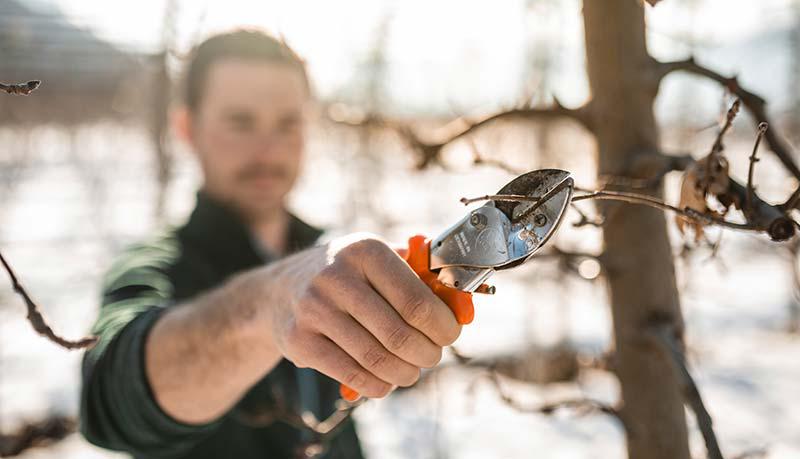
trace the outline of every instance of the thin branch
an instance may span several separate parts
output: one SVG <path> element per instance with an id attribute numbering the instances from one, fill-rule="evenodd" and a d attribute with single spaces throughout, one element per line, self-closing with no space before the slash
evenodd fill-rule
<path id="1" fill-rule="evenodd" d="M 713 421 L 704 404 L 696 384 L 688 369 L 681 343 L 672 324 L 666 323 L 653 325 L 650 331 L 675 365 L 678 371 L 685 401 L 694 413 L 706 445 L 707 452 L 710 459 L 723 459 L 713 427 Z"/>
<path id="2" fill-rule="evenodd" d="M 76 419 L 60 416 L 56 416 L 32 423 L 26 423 L 11 433 L 0 433 L 0 457 L 10 457 L 19 455 L 31 448 L 36 447 L 44 447 L 61 440 L 76 430 L 77 424 Z"/>
<path id="3" fill-rule="evenodd" d="M 720 154 L 724 149 L 722 141 L 725 135 L 732 126 L 733 122 L 739 111 L 741 103 L 741 99 L 736 98 L 726 113 L 725 121 L 718 134 L 712 146 L 709 156 L 709 158 L 716 154 Z"/>
<path id="4" fill-rule="evenodd" d="M 473 165 L 486 165 L 498 168 L 514 176 L 521 175 L 526 172 L 513 167 L 502 160 L 491 158 L 486 158 L 482 155 L 480 153 L 472 137 L 468 137 L 467 140 L 473 152 Z"/>
<path id="5" fill-rule="evenodd" d="M 31 80 L 25 83 L 11 84 L 7 84 L 0 82 L 0 90 L 8 94 L 19 95 L 28 95 L 38 88 L 42 82 L 38 80 Z"/>
<path id="6" fill-rule="evenodd" d="M 527 406 L 522 404 L 507 392 L 501 384 L 499 374 L 495 371 L 490 371 L 488 378 L 497 391 L 503 402 L 517 411 L 521 413 L 552 415 L 558 411 L 564 409 L 573 409 L 580 416 L 595 413 L 602 413 L 616 418 L 625 429 L 626 431 L 630 432 L 626 422 L 620 410 L 606 403 L 596 400 L 584 398 L 572 398 L 543 404 L 535 406 Z"/>
<path id="7" fill-rule="evenodd" d="M 781 206 L 784 210 L 789 211 L 789 210 L 797 208 L 800 203 L 800 184 L 792 195 L 787 199 L 786 203 Z"/>
<path id="8" fill-rule="evenodd" d="M 740 99 L 745 107 L 750 111 L 757 123 L 766 123 L 771 124 L 766 112 L 766 100 L 760 96 L 741 87 L 736 77 L 727 77 L 715 71 L 696 63 L 693 57 L 684 60 L 669 62 L 656 62 L 656 76 L 659 80 L 670 73 L 676 71 L 683 71 L 705 77 L 721 84 Z M 800 167 L 797 163 L 792 149 L 784 139 L 773 127 L 765 133 L 766 142 L 770 149 L 780 160 L 792 175 L 800 181 Z"/>
<path id="9" fill-rule="evenodd" d="M 492 200 L 497 201 L 522 202 L 538 202 L 540 198 L 524 195 L 485 195 L 477 197 L 471 198 L 462 197 L 459 201 L 465 205 L 468 205 L 476 202 Z"/>
<path id="10" fill-rule="evenodd" d="M 768 452 L 767 448 L 763 447 L 759 447 L 757 448 L 751 449 L 738 454 L 732 457 L 731 459 L 747 459 L 762 458 L 767 456 Z"/>
<path id="11" fill-rule="evenodd" d="M 682 209 L 666 203 L 660 199 L 650 196 L 626 192 L 606 191 L 596 191 L 589 194 L 574 196 L 572 202 L 589 199 L 612 200 L 644 205 L 670 211 L 690 219 L 706 224 L 712 224 L 733 229 L 747 231 L 766 232 L 767 228 L 757 226 L 750 224 L 743 224 L 728 221 L 716 216 L 702 213 L 689 207 Z"/>
<path id="12" fill-rule="evenodd" d="M 690 208 L 681 209 L 652 196 L 626 192 L 600 190 L 581 195 L 574 195 L 571 202 L 593 199 L 620 201 L 635 204 L 639 204 L 673 212 L 695 221 L 706 224 L 712 224 L 738 230 L 762 232 L 766 232 L 768 228 L 747 224 L 731 222 L 715 216 L 702 213 Z M 485 195 L 480 197 L 470 198 L 461 198 L 460 201 L 466 205 L 480 201 L 492 200 L 526 202 L 538 202 L 540 198 L 520 195 Z"/>
<path id="13" fill-rule="evenodd" d="M 555 100 L 554 105 L 547 107 L 532 107 L 524 105 L 496 113 L 476 121 L 467 122 L 465 127 L 437 142 L 431 142 L 424 140 L 406 123 L 377 116 L 357 117 L 350 119 L 340 116 L 328 116 L 333 122 L 351 127 L 368 128 L 377 127 L 390 129 L 396 132 L 406 143 L 413 150 L 419 153 L 418 169 L 422 169 L 438 161 L 441 152 L 444 147 L 460 139 L 466 138 L 494 122 L 499 121 L 569 118 L 576 120 L 588 129 L 592 130 L 591 101 L 575 109 L 565 107 Z"/>
<path id="14" fill-rule="evenodd" d="M 570 205 L 580 216 L 580 220 L 573 223 L 573 227 L 593 226 L 599 228 L 605 225 L 605 218 L 591 218 L 585 213 L 573 202 L 571 202 Z"/>
<path id="15" fill-rule="evenodd" d="M 747 179 L 746 196 L 744 210 L 745 213 L 751 213 L 753 210 L 753 200 L 755 194 L 753 180 L 755 163 L 759 161 L 757 155 L 758 147 L 762 137 L 768 128 L 768 123 L 763 122 L 758 125 L 758 132 L 751 156 L 749 158 L 748 181 Z"/>
<path id="16" fill-rule="evenodd" d="M 10 278 L 14 291 L 22 297 L 27 307 L 27 318 L 36 332 L 57 344 L 67 349 L 75 349 L 88 348 L 94 345 L 98 338 L 94 336 L 85 337 L 75 341 L 68 340 L 57 335 L 46 322 L 38 307 L 29 295 L 17 278 L 13 270 L 0 252 L 0 261 L 8 274 Z"/>

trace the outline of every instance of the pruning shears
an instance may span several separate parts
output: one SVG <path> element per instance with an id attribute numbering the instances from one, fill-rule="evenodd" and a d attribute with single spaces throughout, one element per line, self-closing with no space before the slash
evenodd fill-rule
<path id="1" fill-rule="evenodd" d="M 494 288 L 484 283 L 496 271 L 514 268 L 529 260 L 553 235 L 562 221 L 574 190 L 574 182 L 567 171 L 556 169 L 541 169 L 522 174 L 504 186 L 482 206 L 471 211 L 459 221 L 433 240 L 419 234 L 410 238 L 405 259 L 412 269 L 451 310 L 459 324 L 470 324 L 474 318 L 473 293 L 494 293 Z M 347 402 L 359 399 L 359 393 L 342 384 L 339 393 Z"/>

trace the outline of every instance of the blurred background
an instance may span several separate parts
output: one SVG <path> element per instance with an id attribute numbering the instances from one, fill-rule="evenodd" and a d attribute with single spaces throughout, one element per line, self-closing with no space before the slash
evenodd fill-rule
<path id="1" fill-rule="evenodd" d="M 417 170 L 418 157 L 391 131 L 350 127 L 347 123 L 377 115 L 409 121 L 423 133 L 463 116 L 477 118 L 528 101 L 577 107 L 588 98 L 581 7 L 579 0 L 356 1 L 145 0 L 113 3 L 97 0 L 0 0 L 0 82 L 43 81 L 31 97 L 0 96 L 0 247 L 59 334 L 75 338 L 86 333 L 97 314 L 99 279 L 115 253 L 163 225 L 183 222 L 193 205 L 200 174 L 188 150 L 172 138 L 165 121 L 188 50 L 211 33 L 240 26 L 258 26 L 284 38 L 307 62 L 319 105 L 311 130 L 304 176 L 291 198 L 291 209 L 310 223 L 329 229 L 327 237 L 353 231 L 372 231 L 401 242 L 414 233 L 436 234 L 466 213 L 458 198 L 493 193 L 513 176 L 499 167 L 472 165 L 472 144 L 458 141 L 445 150 L 443 164 Z M 374 458 L 514 458 L 537 454 L 551 458 L 625 457 L 624 432 L 615 419 L 599 414 L 560 413 L 550 416 L 515 412 L 481 376 L 492 365 L 506 372 L 508 389 L 531 406 L 568 397 L 589 397 L 613 404 L 618 398 L 618 382 L 601 364 L 611 341 L 610 316 L 602 277 L 591 257 L 565 264 L 557 257 L 544 257 L 517 270 L 496 276 L 497 296 L 477 299 L 477 316 L 456 344 L 460 353 L 476 359 L 474 365 L 457 365 L 450 355 L 416 387 L 361 406 L 355 414 L 367 454 Z M 723 239 L 716 250 L 702 247 L 687 251 L 670 218 L 691 365 L 725 451 L 754 451 L 768 458 L 800 458 L 800 310 L 797 293 L 797 243 L 772 244 L 766 236 L 709 230 L 711 240 Z M 647 11 L 649 50 L 659 60 L 683 59 L 691 54 L 767 99 L 770 116 L 797 151 L 800 140 L 800 0 L 667 0 Z M 61 349 L 35 334 L 26 320 L 24 305 L 0 274 L 0 433 L 53 416 L 77 416 L 80 352 Z M 500 123 L 473 138 L 482 154 L 522 170 L 554 166 L 572 171 L 581 187 L 595 188 L 595 142 L 581 126 L 571 121 Z M 714 139 L 716 123 L 730 101 L 719 84 L 676 73 L 665 80 L 655 106 L 665 150 L 704 156 Z M 22 458 L 125 458 L 96 448 L 74 433 L 59 442 L 25 451 Z M 755 174 L 760 196 L 781 203 L 795 184 L 770 153 L 764 153 Z M 755 129 L 744 112 L 726 142 L 733 176 L 745 177 Z M 565 252 L 592 253 L 601 250 L 599 230 L 565 224 L 552 244 Z M 700 457 L 705 449 L 691 416 L 691 449 Z M 677 200 L 678 177 L 667 176 L 667 200 Z"/>

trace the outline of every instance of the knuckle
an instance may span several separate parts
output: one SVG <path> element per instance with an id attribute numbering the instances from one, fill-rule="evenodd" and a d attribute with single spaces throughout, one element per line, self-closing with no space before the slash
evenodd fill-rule
<path id="1" fill-rule="evenodd" d="M 301 303 L 295 312 L 295 317 L 296 321 L 295 328 L 305 329 L 306 328 L 313 329 L 318 325 L 325 315 L 322 311 L 325 307 L 324 303 L 318 300 L 316 297 L 312 296 L 308 300 Z"/>
<path id="2" fill-rule="evenodd" d="M 391 250 L 386 243 L 374 236 L 370 235 L 366 235 L 365 237 L 351 244 L 347 249 L 345 255 L 348 257 L 353 257 L 359 259 L 363 257 L 370 257 L 381 256 L 387 253 Z"/>
<path id="3" fill-rule="evenodd" d="M 292 326 L 287 331 L 285 337 L 285 347 L 284 356 L 298 367 L 306 367 L 305 358 L 304 360 L 307 337 L 297 326 Z"/>
<path id="4" fill-rule="evenodd" d="M 386 363 L 388 359 L 388 353 L 382 349 L 375 347 L 370 347 L 364 355 L 364 359 L 365 363 L 368 368 L 375 369 L 383 367 Z"/>
<path id="5" fill-rule="evenodd" d="M 408 297 L 403 306 L 404 310 L 409 322 L 415 324 L 419 325 L 428 323 L 432 315 L 433 309 L 432 304 L 420 295 L 412 295 Z"/>
<path id="6" fill-rule="evenodd" d="M 358 370 L 353 370 L 345 375 L 343 383 L 350 387 L 358 389 L 364 387 L 367 380 L 366 375 L 362 371 Z"/>
<path id="7" fill-rule="evenodd" d="M 309 293 L 313 296 L 317 296 L 337 285 L 340 279 L 339 269 L 334 265 L 328 265 L 319 271 L 312 279 L 309 285 Z"/>
<path id="8" fill-rule="evenodd" d="M 387 345 L 390 351 L 395 352 L 403 350 L 407 347 L 411 336 L 410 330 L 404 325 L 402 325 L 394 329 L 390 334 L 387 340 Z"/>

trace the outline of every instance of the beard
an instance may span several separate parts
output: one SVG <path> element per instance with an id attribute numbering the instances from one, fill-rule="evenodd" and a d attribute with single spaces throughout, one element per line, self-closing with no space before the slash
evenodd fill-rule
<path id="1" fill-rule="evenodd" d="M 272 164 L 273 165 L 254 164 L 237 171 L 232 187 L 234 192 L 230 194 L 236 202 L 231 203 L 240 211 L 247 220 L 260 220 L 283 211 L 285 198 L 295 182 L 296 172 L 284 165 Z"/>

